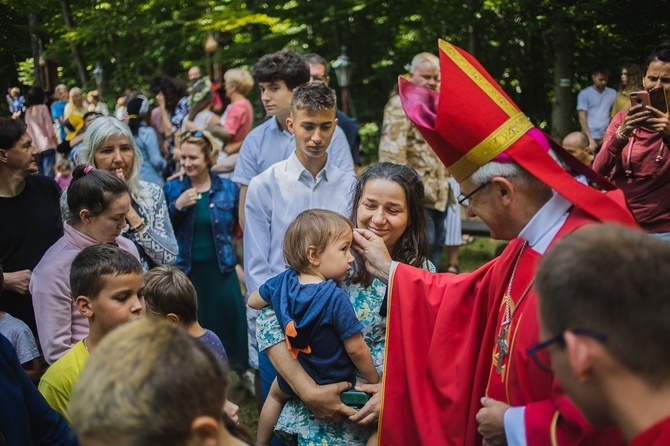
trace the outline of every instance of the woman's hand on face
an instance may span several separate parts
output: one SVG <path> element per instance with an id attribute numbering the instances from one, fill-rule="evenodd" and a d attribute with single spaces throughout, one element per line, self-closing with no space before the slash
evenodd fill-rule
<path id="1" fill-rule="evenodd" d="M 666 137 L 670 137 L 670 118 L 666 114 L 655 108 L 651 107 L 647 107 L 647 111 L 650 111 L 650 116 L 644 121 L 643 125 L 644 127 L 662 134 L 662 135 Z"/>
<path id="2" fill-rule="evenodd" d="M 158 107 L 164 108 L 166 104 L 165 99 L 165 98 L 162 92 L 160 92 L 155 95 L 156 103 L 160 106 Z"/>
<path id="3" fill-rule="evenodd" d="M 383 239 L 370 231 L 365 229 L 355 228 L 353 234 L 355 243 L 352 246 L 355 251 L 365 259 L 365 266 L 369 273 L 385 283 L 388 283 L 388 275 L 392 260 Z"/>
<path id="4" fill-rule="evenodd" d="M 196 204 L 200 197 L 200 195 L 195 187 L 193 187 L 184 191 L 177 199 L 175 202 L 176 209 L 180 210 L 190 207 Z"/>
<path id="5" fill-rule="evenodd" d="M 381 383 L 376 384 L 364 384 L 356 386 L 354 390 L 373 394 L 368 401 L 357 413 L 349 417 L 349 420 L 364 425 L 370 424 L 376 422 L 379 418 L 381 402 L 381 391 L 382 387 Z"/>
<path id="6" fill-rule="evenodd" d="M 629 135 L 635 129 L 641 126 L 646 123 L 651 114 L 649 110 L 645 109 L 643 105 L 637 105 L 630 108 L 628 113 L 625 117 L 620 127 L 621 131 L 625 135 Z"/>
<path id="7" fill-rule="evenodd" d="M 123 181 L 126 182 L 125 175 L 122 168 L 119 168 L 114 171 L 114 174 Z"/>

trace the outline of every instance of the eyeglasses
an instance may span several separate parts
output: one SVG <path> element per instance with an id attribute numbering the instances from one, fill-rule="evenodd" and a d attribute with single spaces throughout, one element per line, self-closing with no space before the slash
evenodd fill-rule
<path id="1" fill-rule="evenodd" d="M 204 131 L 199 130 L 196 130 L 192 131 L 185 131 L 181 133 L 182 140 L 188 137 L 195 138 L 203 138 L 210 147 L 213 147 L 212 143 L 207 135 L 202 132 Z"/>
<path id="2" fill-rule="evenodd" d="M 467 195 L 459 194 L 457 198 L 458 203 L 462 206 L 466 207 L 470 206 L 468 200 L 478 192 L 493 182 L 490 180 L 482 184 L 473 191 Z"/>
<path id="3" fill-rule="evenodd" d="M 192 131 L 190 131 L 186 130 L 188 131 L 183 131 L 181 134 L 182 138 L 184 138 L 190 136 L 194 137 L 195 138 L 199 138 L 206 137 L 202 131 L 198 130 Z"/>
<path id="4" fill-rule="evenodd" d="M 562 333 L 545 341 L 536 344 L 528 348 L 527 352 L 537 366 L 543 371 L 549 373 L 553 373 L 549 354 L 545 350 L 553 344 L 564 343 L 564 338 Z M 585 336 L 593 338 L 603 343 L 607 342 L 607 335 L 587 329 L 581 329 L 580 328 L 568 330 L 577 335 Z"/>

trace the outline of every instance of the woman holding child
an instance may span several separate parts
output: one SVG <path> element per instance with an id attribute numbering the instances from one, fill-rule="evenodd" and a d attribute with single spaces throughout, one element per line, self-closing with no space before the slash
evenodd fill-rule
<path id="1" fill-rule="evenodd" d="M 73 175 L 73 179 L 68 189 L 67 204 L 71 212 L 64 226 L 64 234 L 44 255 L 32 274 L 30 285 L 39 337 L 45 359 L 50 364 L 54 362 L 88 334 L 88 321 L 76 308 L 74 299 L 70 294 L 70 265 L 78 253 L 86 247 L 102 243 L 114 243 L 139 258 L 139 254 L 134 244 L 120 235 L 126 224 L 125 219 L 130 207 L 130 198 L 128 186 L 118 177 L 108 172 L 96 169 L 90 166 L 76 166 Z"/>
<path id="2" fill-rule="evenodd" d="M 80 163 L 113 173 L 128 185 L 131 196 L 131 206 L 126 216 L 127 228 L 124 228 L 123 235 L 134 243 L 138 250 L 145 271 L 159 265 L 173 264 L 177 258 L 178 246 L 168 214 L 166 200 L 159 185 L 140 180 L 140 171 L 143 161 L 128 126 L 111 117 L 99 117 L 89 124 L 80 158 Z M 66 204 L 66 198 L 61 198 L 61 209 L 65 219 L 70 214 Z"/>
<path id="3" fill-rule="evenodd" d="M 284 336 L 272 311 L 266 309 L 258 320 L 259 348 L 267 350 L 279 372 L 302 400 L 293 399 L 287 403 L 275 429 L 296 437 L 299 444 L 321 444 L 324 440 L 329 444 L 364 444 L 375 428 L 379 413 L 381 385 L 364 385 L 360 390 L 374 394 L 367 404 L 348 422 L 336 423 L 324 419 L 337 420 L 341 405 L 338 394 L 348 387 L 342 383 L 333 384 L 319 387 L 291 357 L 285 347 Z M 423 186 L 419 177 L 411 167 L 389 163 L 379 163 L 369 168 L 361 174 L 354 190 L 351 219 L 356 227 L 370 230 L 383 239 L 393 259 L 435 271 L 428 259 L 428 248 L 423 201 Z M 385 284 L 369 275 L 360 258 L 357 254 L 353 272 L 345 281 L 350 300 L 358 318 L 363 326 L 362 335 L 370 349 L 375 366 L 381 375 L 383 370 L 386 324 Z"/>
<path id="4" fill-rule="evenodd" d="M 164 187 L 170 217 L 174 226 L 179 246 L 177 266 L 185 272 L 191 280 L 197 292 L 198 304 L 198 319 L 203 327 L 210 329 L 221 339 L 229 358 L 231 369 L 240 372 L 248 369 L 247 332 L 245 306 L 235 268 L 237 262 L 232 243 L 232 229 L 237 220 L 239 190 L 236 184 L 211 172 L 211 168 L 215 163 L 222 144 L 207 131 L 196 130 L 182 133 L 180 157 L 186 176 L 168 181 Z"/>

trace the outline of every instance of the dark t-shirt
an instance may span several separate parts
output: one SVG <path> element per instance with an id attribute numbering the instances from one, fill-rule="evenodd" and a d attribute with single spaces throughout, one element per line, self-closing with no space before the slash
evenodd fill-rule
<path id="1" fill-rule="evenodd" d="M 13 272 L 28 269 L 33 270 L 44 254 L 63 234 L 59 203 L 60 188 L 56 182 L 49 177 L 33 175 L 26 178 L 25 188 L 18 196 L 10 198 L 0 198 L 0 262 L 5 272 Z M 6 311 L 27 324 L 36 335 L 36 327 L 31 296 L 3 290 L 0 299 L 0 310 Z"/>

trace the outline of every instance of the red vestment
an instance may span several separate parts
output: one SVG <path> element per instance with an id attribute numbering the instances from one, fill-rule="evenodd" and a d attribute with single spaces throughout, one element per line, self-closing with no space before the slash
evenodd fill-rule
<path id="1" fill-rule="evenodd" d="M 518 265 L 512 285 L 511 298 L 515 306 L 530 284 L 541 256 L 528 246 L 519 257 L 524 241 L 517 238 L 511 242 L 502 255 L 470 274 L 433 274 L 402 264 L 398 265 L 391 279 L 382 408 L 380 418 L 380 445 L 482 445 L 482 438 L 477 432 L 476 414 L 481 407 L 480 397 L 487 396 L 514 406 L 526 406 L 525 415 L 526 439 L 529 446 L 551 445 L 554 434 L 558 445 L 616 445 L 625 443 L 617 430 L 597 430 L 590 426 L 562 391 L 552 375 L 540 370 L 527 355 L 527 349 L 539 340 L 536 294 L 531 289 L 514 314 L 509 332 L 509 355 L 504 357 L 502 375 L 495 373 L 499 351 L 495 339 L 500 333 L 505 311 L 504 298 L 516 261 Z M 575 207 L 553 241 L 582 226 L 598 221 Z"/>
<path id="2" fill-rule="evenodd" d="M 629 446 L 664 446 L 670 443 L 670 416 L 638 435 L 630 442 Z"/>

